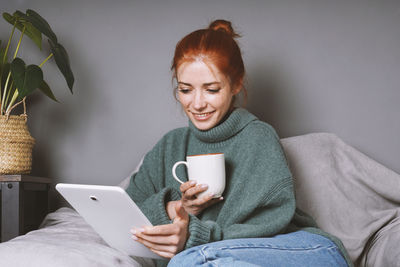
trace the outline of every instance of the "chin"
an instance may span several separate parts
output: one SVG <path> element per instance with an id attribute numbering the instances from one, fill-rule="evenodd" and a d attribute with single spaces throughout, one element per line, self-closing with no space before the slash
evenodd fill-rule
<path id="1" fill-rule="evenodd" d="M 215 126 L 213 122 L 199 122 L 193 119 L 192 118 L 192 123 L 194 124 L 196 128 L 202 131 L 206 131 L 211 129 Z"/>
<path id="2" fill-rule="evenodd" d="M 216 116 L 219 114 L 214 113 L 209 119 L 201 121 L 202 120 L 197 120 L 193 115 L 193 114 L 188 112 L 187 114 L 189 118 L 196 128 L 202 131 L 206 131 L 211 129 L 217 125 L 218 123 L 218 117 L 220 116 Z"/>
<path id="3" fill-rule="evenodd" d="M 213 126 L 203 125 L 196 123 L 193 124 L 197 127 L 196 128 L 202 131 L 206 131 L 211 129 L 212 127 L 213 129 Z"/>

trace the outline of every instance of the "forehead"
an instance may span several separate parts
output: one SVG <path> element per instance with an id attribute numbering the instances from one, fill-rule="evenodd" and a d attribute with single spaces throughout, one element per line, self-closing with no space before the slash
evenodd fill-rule
<path id="1" fill-rule="evenodd" d="M 180 65 L 177 69 L 177 78 L 178 82 L 182 82 L 193 83 L 197 82 L 200 83 L 221 82 L 225 82 L 226 78 L 218 69 L 214 64 L 200 60 L 195 60 L 193 61 L 185 62 Z"/>

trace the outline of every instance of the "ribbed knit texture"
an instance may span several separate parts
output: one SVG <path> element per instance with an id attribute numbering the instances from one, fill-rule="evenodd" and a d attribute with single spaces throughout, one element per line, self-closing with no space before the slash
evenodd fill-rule
<path id="1" fill-rule="evenodd" d="M 140 169 L 132 178 L 127 192 L 154 225 L 166 224 L 171 223 L 166 212 L 165 207 L 168 201 L 178 200 L 182 197 L 179 188 L 180 184 L 174 180 L 171 170 L 175 162 L 185 160 L 187 155 L 211 153 L 224 153 L 226 165 L 226 187 L 223 194 L 224 200 L 206 209 L 198 216 L 190 215 L 189 232 L 190 234 L 184 249 L 211 242 L 236 238 L 268 237 L 304 228 L 308 231 L 329 236 L 316 228 L 312 219 L 304 214 L 297 212 L 296 208 L 292 176 L 288 167 L 278 136 L 271 126 L 259 120 L 246 110 L 238 108 L 234 110 L 221 124 L 207 131 L 199 131 L 189 120 L 189 127 L 175 129 L 164 136 L 146 156 Z M 183 181 L 187 181 L 187 171 L 182 165 L 177 170 L 177 174 Z M 344 249 L 339 240 L 332 238 L 341 248 L 342 253 L 346 256 Z M 158 266 L 166 265 L 167 261 L 159 261 Z"/>

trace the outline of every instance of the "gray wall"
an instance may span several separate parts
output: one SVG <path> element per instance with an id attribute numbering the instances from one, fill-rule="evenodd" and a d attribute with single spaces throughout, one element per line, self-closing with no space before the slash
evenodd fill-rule
<path id="1" fill-rule="evenodd" d="M 248 109 L 275 127 L 282 138 L 314 132 L 331 132 L 377 161 L 400 173 L 399 109 L 400 91 L 400 2 L 384 0 L 354 1 L 345 0 L 329 1 L 314 0 L 238 1 L 117 1 L 95 0 L 78 1 L 32 0 L 0 0 L 0 10 L 12 13 L 16 9 L 34 9 L 47 19 L 69 53 L 71 63 L 76 79 L 73 96 L 69 94 L 63 78 L 56 69 L 54 61 L 44 66 L 45 77 L 61 103 L 56 103 L 37 93 L 28 100 L 30 130 L 37 142 L 34 153 L 33 174 L 53 178 L 55 182 L 102 184 L 113 185 L 128 175 L 141 158 L 163 134 L 174 128 L 186 125 L 187 121 L 172 95 L 170 64 L 176 42 L 186 34 L 196 29 L 207 26 L 212 19 L 221 18 L 231 20 L 243 37 L 239 39 L 247 69 Z M 38 63 L 47 56 L 47 52 L 30 54 L 35 48 L 29 39 L 24 39 L 21 56 L 29 63 Z M 0 24 L 1 40 L 7 40 L 11 27 L 2 20 Z"/>

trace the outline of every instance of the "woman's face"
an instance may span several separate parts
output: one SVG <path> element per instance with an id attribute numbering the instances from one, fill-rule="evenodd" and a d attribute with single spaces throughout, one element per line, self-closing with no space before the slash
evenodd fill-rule
<path id="1" fill-rule="evenodd" d="M 186 114 L 194 125 L 200 130 L 208 130 L 218 125 L 230 109 L 233 96 L 240 92 L 241 86 L 233 89 L 227 77 L 220 72 L 213 64 L 207 64 L 200 60 L 195 60 L 197 61 L 184 63 L 178 67 L 177 71 L 178 93 L 178 99 L 182 106 Z"/>

